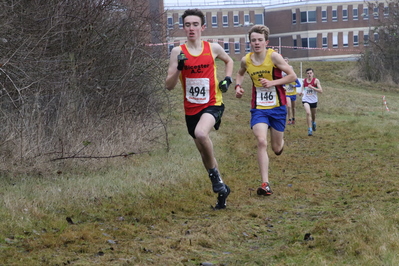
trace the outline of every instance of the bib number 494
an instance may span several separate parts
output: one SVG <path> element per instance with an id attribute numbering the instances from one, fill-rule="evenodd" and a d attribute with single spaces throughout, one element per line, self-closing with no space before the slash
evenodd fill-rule
<path id="1" fill-rule="evenodd" d="M 202 96 L 204 97 L 206 93 L 205 91 L 205 87 L 199 88 L 201 87 L 193 87 L 193 86 L 189 89 L 189 93 L 192 94 L 190 95 L 195 97 Z"/>
<path id="2" fill-rule="evenodd" d="M 186 78 L 186 95 L 185 95 L 188 102 L 196 104 L 205 104 L 209 102 L 210 96 L 210 83 L 208 78 Z"/>

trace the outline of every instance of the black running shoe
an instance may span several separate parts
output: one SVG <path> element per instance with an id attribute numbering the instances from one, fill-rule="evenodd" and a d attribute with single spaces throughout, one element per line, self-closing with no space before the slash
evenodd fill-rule
<path id="1" fill-rule="evenodd" d="M 216 169 L 213 169 L 209 170 L 209 177 L 212 183 L 213 192 L 216 193 L 220 193 L 225 192 L 225 185 L 222 180 L 217 170 Z"/>
<path id="2" fill-rule="evenodd" d="M 268 182 L 263 183 L 257 190 L 257 193 L 258 195 L 269 196 L 273 193 L 270 187 Z"/>
<path id="3" fill-rule="evenodd" d="M 230 193 L 230 189 L 226 184 L 225 187 L 225 192 L 218 193 L 217 202 L 216 206 L 213 208 L 217 210 L 221 209 L 225 209 L 226 207 L 226 200 Z"/>

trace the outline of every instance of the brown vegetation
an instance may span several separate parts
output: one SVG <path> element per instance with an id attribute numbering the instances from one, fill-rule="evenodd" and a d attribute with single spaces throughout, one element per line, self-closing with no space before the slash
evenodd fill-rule
<path id="1" fill-rule="evenodd" d="M 0 166 L 4 169 L 9 169 L 13 165 L 19 168 L 23 165 L 39 165 L 50 160 L 58 160 L 68 158 L 104 158 L 116 156 L 122 156 L 149 151 L 154 143 L 167 145 L 166 136 L 167 113 L 162 109 L 168 106 L 168 98 L 163 89 L 163 80 L 165 65 L 159 61 L 162 49 L 147 46 L 151 36 L 163 34 L 151 29 L 151 25 L 162 20 L 160 16 L 149 15 L 147 1 L 138 1 L 133 8 L 110 1 L 22 1 L 2 1 L 0 5 L 0 125 Z"/>

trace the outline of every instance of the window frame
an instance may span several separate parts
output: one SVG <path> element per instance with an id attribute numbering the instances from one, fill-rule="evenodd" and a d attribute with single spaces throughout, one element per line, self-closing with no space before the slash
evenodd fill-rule
<path id="1" fill-rule="evenodd" d="M 222 18 L 222 23 L 223 27 L 228 27 L 229 26 L 228 23 L 228 15 L 223 15 Z"/>

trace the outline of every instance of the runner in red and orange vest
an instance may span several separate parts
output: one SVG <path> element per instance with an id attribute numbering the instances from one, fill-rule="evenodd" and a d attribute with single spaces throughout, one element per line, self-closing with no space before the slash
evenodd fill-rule
<path id="1" fill-rule="evenodd" d="M 183 24 L 183 29 L 186 33 L 187 41 L 185 44 L 173 48 L 171 52 L 167 78 L 166 77 L 165 85 L 168 90 L 174 89 L 180 79 L 184 95 L 184 104 L 186 123 L 189 134 L 191 135 L 201 156 L 203 165 L 205 166 L 212 184 L 213 191 L 218 194 L 215 209 L 222 209 L 226 208 L 226 199 L 230 193 L 230 189 L 223 181 L 218 168 L 218 164 L 214 155 L 213 144 L 209 136 L 211 130 L 219 128 L 224 110 L 224 106 L 221 93 L 226 91 L 232 82 L 233 61 L 219 44 L 206 42 L 201 40 L 201 35 L 205 28 L 205 16 L 199 9 L 187 9 L 182 16 Z M 225 63 L 225 78 L 218 83 L 215 61 L 217 57 Z"/>

